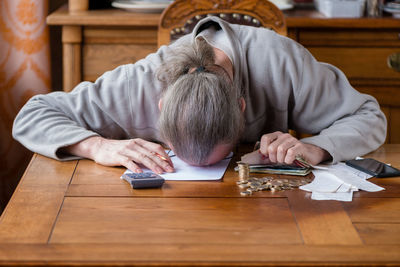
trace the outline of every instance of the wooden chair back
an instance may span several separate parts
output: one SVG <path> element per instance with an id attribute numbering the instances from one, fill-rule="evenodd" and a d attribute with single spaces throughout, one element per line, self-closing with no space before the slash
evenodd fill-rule
<path id="1" fill-rule="evenodd" d="M 269 28 L 283 35 L 287 36 L 287 30 L 284 15 L 275 5 L 267 0 L 180 0 L 176 0 L 163 11 L 160 19 L 158 31 L 158 46 L 167 44 L 192 31 L 197 22 L 207 16 L 213 15 L 221 18 L 231 23 L 259 27 Z"/>

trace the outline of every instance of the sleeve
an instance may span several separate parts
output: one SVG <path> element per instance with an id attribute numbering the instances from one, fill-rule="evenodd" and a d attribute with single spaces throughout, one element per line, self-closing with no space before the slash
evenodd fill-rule
<path id="1" fill-rule="evenodd" d="M 122 119 L 127 120 L 131 119 L 131 115 L 129 105 L 129 97 L 126 66 L 121 66 L 114 70 L 103 74 L 95 83 L 85 82 L 80 83 L 71 93 L 59 92 L 55 92 L 45 95 L 37 95 L 30 99 L 20 111 L 14 120 L 13 131 L 13 137 L 26 147 L 33 151 L 55 159 L 64 160 L 76 159 L 77 157 L 66 155 L 62 155 L 57 151 L 63 147 L 77 143 L 89 137 L 100 135 L 111 138 L 123 137 L 127 135 L 119 123 Z"/>
<path id="2" fill-rule="evenodd" d="M 170 46 L 163 46 L 155 53 L 150 54 L 145 58 L 133 64 L 123 65 L 111 71 L 105 73 L 93 83 L 89 82 L 81 82 L 71 93 L 55 92 L 45 95 L 37 95 L 30 99 L 15 118 L 13 128 L 13 137 L 30 150 L 58 160 L 66 160 L 77 159 L 77 157 L 60 153 L 60 148 L 74 144 L 93 136 L 101 136 L 113 139 L 122 139 L 138 137 L 150 140 L 158 140 L 157 122 L 159 113 L 158 106 L 158 101 L 161 91 L 164 86 L 155 76 L 156 69 L 164 62 L 165 58 L 175 53 L 175 47 L 190 41 L 192 36 L 186 35 Z"/>
<path id="3" fill-rule="evenodd" d="M 314 136 L 302 139 L 303 142 L 316 145 L 324 149 L 330 153 L 334 162 L 351 159 L 368 153 L 378 148 L 385 141 L 387 124 L 385 116 L 381 110 L 376 99 L 369 95 L 359 93 L 350 84 L 342 71 L 331 65 L 319 62 L 304 48 L 304 55 L 302 67 L 300 71 L 300 85 L 295 92 L 294 108 L 290 120 L 291 126 L 298 131 L 304 133 L 314 134 Z"/>

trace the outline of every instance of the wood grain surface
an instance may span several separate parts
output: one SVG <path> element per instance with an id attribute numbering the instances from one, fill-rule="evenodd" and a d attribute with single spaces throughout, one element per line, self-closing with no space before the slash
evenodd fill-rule
<path id="1" fill-rule="evenodd" d="M 236 182 L 238 178 L 232 167 L 241 153 L 236 153 L 222 181 L 206 182 L 181 182 L 167 181 L 161 189 L 134 190 L 124 181 L 119 178 L 125 169 L 100 166 L 89 160 L 60 162 L 35 154 L 6 210 L 0 219 L 0 265 L 203 265 L 235 266 L 252 265 L 258 266 L 269 265 L 400 265 L 400 178 L 370 179 L 375 183 L 385 187 L 384 191 L 375 193 L 361 192 L 356 194 L 352 202 L 316 201 L 310 199 L 310 194 L 297 189 L 273 193 L 269 192 L 258 192 L 249 197 L 241 197 Z M 368 156 L 391 164 L 400 168 L 400 145 L 385 145 Z"/>
<path id="2" fill-rule="evenodd" d="M 222 244 L 226 245 L 235 244 L 301 244 L 302 242 L 288 205 L 286 198 L 145 198 L 102 198 L 98 197 L 90 198 L 65 198 L 64 204 L 49 243 L 103 243 L 166 244 L 196 245 L 201 244 Z"/>

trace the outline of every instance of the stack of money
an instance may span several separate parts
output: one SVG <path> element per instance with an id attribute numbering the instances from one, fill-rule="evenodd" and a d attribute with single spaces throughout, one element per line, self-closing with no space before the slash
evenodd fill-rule
<path id="1" fill-rule="evenodd" d="M 306 161 L 305 159 L 300 156 L 297 156 L 292 164 L 273 163 L 261 158 L 259 151 L 254 151 L 243 156 L 239 163 L 243 164 L 247 163 L 249 168 L 249 173 L 256 173 L 273 174 L 286 175 L 305 176 L 311 173 L 313 166 Z M 239 166 L 235 168 L 235 172 L 239 170 Z"/>

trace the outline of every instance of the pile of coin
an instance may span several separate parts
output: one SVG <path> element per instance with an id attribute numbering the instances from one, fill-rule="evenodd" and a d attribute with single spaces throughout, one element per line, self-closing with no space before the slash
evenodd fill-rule
<path id="1" fill-rule="evenodd" d="M 255 177 L 249 177 L 248 179 L 242 180 L 237 181 L 237 185 L 242 189 L 245 189 L 240 194 L 243 196 L 250 196 L 253 192 L 262 191 L 266 191 L 268 190 L 273 192 L 277 191 L 286 190 L 290 190 L 309 183 L 312 180 L 304 178 L 295 178 L 287 179 L 268 177 L 257 178 Z"/>
<path id="2" fill-rule="evenodd" d="M 255 177 L 249 177 L 249 165 L 245 163 L 238 162 L 239 172 L 239 181 L 237 181 L 237 185 L 242 189 L 245 190 L 240 193 L 242 196 L 249 196 L 258 191 L 264 191 L 268 190 L 273 192 L 278 191 L 285 190 L 289 190 L 310 183 L 312 179 L 303 178 L 305 177 L 297 178 L 285 179 L 279 178 L 275 178 L 268 176 L 259 178 Z"/>

